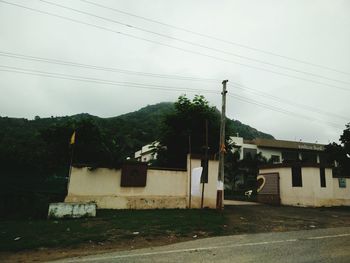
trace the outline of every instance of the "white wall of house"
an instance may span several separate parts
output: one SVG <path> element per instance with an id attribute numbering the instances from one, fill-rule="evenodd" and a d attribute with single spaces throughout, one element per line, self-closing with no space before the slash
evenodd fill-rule
<path id="1" fill-rule="evenodd" d="M 280 160 L 282 160 L 282 157 L 281 150 L 274 149 L 270 149 L 260 148 L 256 145 L 254 144 L 250 144 L 244 143 L 244 141 L 242 137 L 230 137 L 230 143 L 236 146 L 235 151 L 240 151 L 240 159 L 241 161 L 244 157 L 243 149 L 253 149 L 257 150 L 257 154 L 261 152 L 262 156 L 268 159 L 269 160 L 273 154 L 274 155 L 280 156 Z"/>
<path id="2" fill-rule="evenodd" d="M 338 178 L 333 178 L 333 188 L 335 203 L 335 205 L 345 205 L 350 206 L 350 178 L 345 178 L 345 183 L 346 187 L 344 188 L 339 187 L 339 183 Z"/>
<path id="3" fill-rule="evenodd" d="M 259 174 L 270 173 L 278 173 L 280 180 L 280 196 L 282 205 L 305 206 L 313 206 L 317 207 L 322 206 L 331 206 L 350 205 L 350 179 L 346 179 L 347 184 L 346 188 L 339 188 L 338 183 L 338 179 L 332 177 L 332 169 L 328 168 L 325 169 L 326 187 L 321 187 L 320 174 L 320 169 L 316 167 L 302 167 L 302 187 L 292 187 L 292 171 L 290 167 L 280 167 L 276 168 L 259 169 Z"/>
<path id="4" fill-rule="evenodd" d="M 150 169 L 147 170 L 147 181 L 145 187 L 121 187 L 121 170 L 102 168 L 91 170 L 86 167 L 81 168 L 73 167 L 69 184 L 68 193 L 64 202 L 95 202 L 98 208 L 111 209 L 144 209 L 167 208 L 187 208 L 189 205 L 190 168 L 200 167 L 200 160 L 191 160 L 191 165 L 189 161 L 187 171 Z M 218 170 L 218 161 L 209 161 L 209 169 L 208 184 L 205 184 L 204 207 L 216 208 L 216 190 Z M 192 198 L 191 208 L 200 208 L 200 199 L 196 198 Z"/>

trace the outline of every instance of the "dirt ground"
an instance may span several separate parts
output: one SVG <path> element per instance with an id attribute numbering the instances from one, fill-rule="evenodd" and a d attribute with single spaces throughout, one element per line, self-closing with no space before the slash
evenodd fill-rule
<path id="1" fill-rule="evenodd" d="M 260 233 L 258 232 L 270 232 L 293 231 L 320 228 L 328 228 L 335 227 L 350 226 L 350 207 L 318 208 L 290 207 L 288 206 L 276 206 L 261 205 L 257 206 L 225 206 L 225 213 L 228 218 L 228 234 Z"/>
<path id="2" fill-rule="evenodd" d="M 321 228 L 350 226 L 350 207 L 324 208 L 278 207 L 265 205 L 246 205 L 242 206 L 225 206 L 223 213 L 226 222 L 221 226 L 223 230 L 219 235 L 225 235 L 244 234 L 264 232 L 275 232 L 301 230 Z M 131 237 L 120 242 L 120 240 L 94 243 L 85 243 L 64 248 L 41 248 L 13 253 L 7 252 L 0 252 L 0 262 L 38 262 L 70 257 L 92 254 L 156 246 L 165 245 L 197 238 L 203 238 L 219 234 L 209 234 L 205 232 L 197 232 L 192 237 L 192 233 L 186 236 L 173 235 L 165 231 L 163 236 L 158 234 L 154 236 L 150 235 L 146 237 L 142 236 Z"/>

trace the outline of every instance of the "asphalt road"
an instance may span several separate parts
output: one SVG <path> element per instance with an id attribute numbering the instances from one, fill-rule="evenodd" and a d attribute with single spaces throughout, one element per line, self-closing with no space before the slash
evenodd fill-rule
<path id="1" fill-rule="evenodd" d="M 286 263 L 295 262 L 313 262 L 317 263 L 328 262 L 339 262 L 350 263 L 350 227 L 335 228 L 308 230 L 288 232 L 239 235 L 220 237 L 202 239 L 165 246 L 104 254 L 62 260 L 54 262 L 64 263 L 73 262 L 91 262 L 95 263 L 100 262 L 237 262 L 241 263 L 250 262 Z"/>

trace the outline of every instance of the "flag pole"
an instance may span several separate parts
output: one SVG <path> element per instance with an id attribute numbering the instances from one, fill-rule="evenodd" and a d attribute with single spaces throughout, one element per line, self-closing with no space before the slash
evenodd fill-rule
<path id="1" fill-rule="evenodd" d="M 71 137 L 70 141 L 70 145 L 72 145 L 72 147 L 70 159 L 69 173 L 68 177 L 67 192 L 68 194 L 69 188 L 71 175 L 72 169 L 73 158 L 75 145 L 75 136 L 76 132 L 74 131 Z"/>

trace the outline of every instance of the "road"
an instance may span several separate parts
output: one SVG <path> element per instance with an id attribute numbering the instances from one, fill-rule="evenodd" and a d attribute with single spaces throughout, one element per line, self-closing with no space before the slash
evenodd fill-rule
<path id="1" fill-rule="evenodd" d="M 341 228 L 335 228 L 295 231 L 291 232 L 269 233 L 230 236 L 209 238 L 180 243 L 166 246 L 96 255 L 55 261 L 57 263 L 90 262 L 94 263 L 105 262 L 237 262 L 241 263 L 250 262 L 286 263 L 299 262 L 313 262 L 317 263 L 328 262 L 350 263 L 350 227 L 343 227 Z"/>

